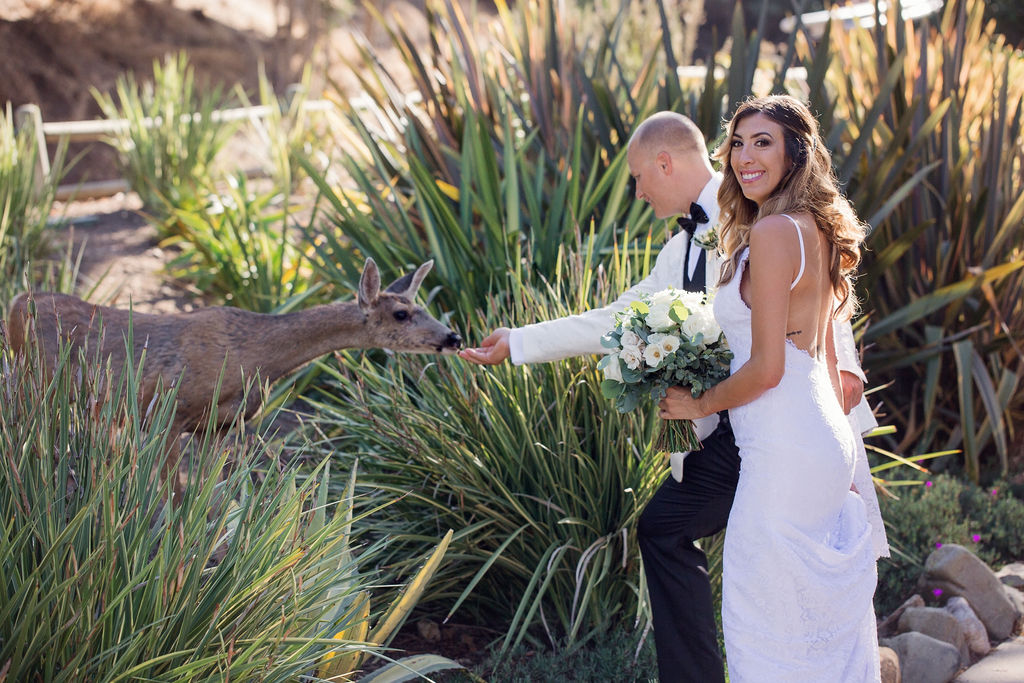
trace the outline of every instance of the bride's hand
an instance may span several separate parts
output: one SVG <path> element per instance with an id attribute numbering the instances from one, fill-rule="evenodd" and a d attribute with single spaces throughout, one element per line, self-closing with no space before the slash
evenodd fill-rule
<path id="1" fill-rule="evenodd" d="M 701 407 L 699 399 L 694 399 L 688 387 L 673 386 L 668 389 L 666 395 L 659 403 L 659 417 L 667 420 L 698 419 L 707 415 Z"/>

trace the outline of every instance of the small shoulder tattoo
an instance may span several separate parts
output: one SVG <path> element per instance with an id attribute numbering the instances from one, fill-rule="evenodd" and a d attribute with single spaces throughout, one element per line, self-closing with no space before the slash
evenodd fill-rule
<path id="1" fill-rule="evenodd" d="M 798 335 L 802 334 L 802 330 L 793 330 L 795 331 L 790 331 L 786 333 L 786 337 L 789 337 Z"/>

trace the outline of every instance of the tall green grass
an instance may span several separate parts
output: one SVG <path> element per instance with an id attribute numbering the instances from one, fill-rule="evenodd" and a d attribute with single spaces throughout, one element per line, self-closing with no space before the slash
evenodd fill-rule
<path id="1" fill-rule="evenodd" d="M 175 226 L 163 244 L 180 246 L 180 253 L 167 264 L 168 273 L 180 281 L 186 282 L 210 300 L 254 311 L 273 312 L 295 304 L 313 293 L 317 288 L 310 288 L 311 269 L 297 237 L 299 231 L 293 224 L 293 211 L 297 211 L 287 194 L 283 195 L 276 189 L 260 190 L 257 183 L 250 184 L 242 172 L 230 177 L 224 188 L 201 198 L 197 203 L 172 208 L 165 224 Z"/>
<path id="2" fill-rule="evenodd" d="M 117 79 L 115 95 L 93 90 L 93 95 L 106 118 L 123 122 L 121 129 L 110 136 L 109 142 L 118 152 L 121 169 L 130 186 L 142 199 L 144 209 L 158 217 L 166 216 L 169 210 L 211 190 L 215 158 L 235 129 L 235 124 L 215 119 L 214 112 L 229 102 L 218 87 L 204 87 L 196 82 L 195 72 L 184 51 L 153 62 L 153 80 L 140 83 L 131 71 Z"/>
<path id="3" fill-rule="evenodd" d="M 483 370 L 455 359 L 427 362 L 397 358 L 383 366 L 365 357 L 343 355 L 339 367 L 324 368 L 331 378 L 320 395 L 307 397 L 315 410 L 315 425 L 326 435 L 322 447 L 343 462 L 360 459 L 367 502 L 400 498 L 377 515 L 377 530 L 396 538 L 386 564 L 400 569 L 439 528 L 455 528 L 451 550 L 454 562 L 439 572 L 423 606 L 453 620 L 495 625 L 502 652 L 523 642 L 577 647 L 612 629 L 646 623 L 646 607 L 635 537 L 635 519 L 666 472 L 665 463 L 648 447 L 654 420 L 644 411 L 621 415 L 600 395 L 599 373 L 591 359 L 579 359 L 527 368 L 505 365 Z M 520 306 L 541 317 L 558 317 L 587 276 L 598 301 L 615 293 L 607 280 L 596 277 L 588 260 L 571 265 L 569 254 L 562 257 L 564 276 L 544 288 L 522 284 L 519 303 L 505 301 L 498 311 Z M 492 315 L 474 324 L 488 328 L 500 322 Z"/>
<path id="4" fill-rule="evenodd" d="M 261 63 L 259 70 L 258 103 L 267 112 L 265 116 L 251 117 L 239 131 L 253 142 L 253 152 L 260 152 L 269 173 L 273 186 L 284 190 L 295 191 L 303 178 L 300 159 L 320 152 L 319 138 L 328 130 L 330 116 L 322 112 L 309 111 L 307 107 L 311 96 L 312 69 L 308 64 L 303 72 L 300 82 L 294 84 L 282 95 L 276 93 Z M 236 96 L 246 106 L 255 106 L 249 95 L 238 87 Z"/>
<path id="5" fill-rule="evenodd" d="M 408 613 L 445 550 L 442 543 L 425 569 L 402 578 L 407 595 L 397 598 L 383 614 L 369 599 L 376 590 L 372 564 L 385 548 L 383 540 L 366 543 L 361 515 L 353 514 L 355 468 L 338 498 L 327 497 L 333 486 L 327 459 L 301 476 L 286 462 L 307 452 L 300 446 L 287 454 L 263 432 L 247 437 L 237 424 L 227 437 L 216 436 L 212 421 L 196 439 L 183 464 L 189 482 L 182 500 L 170 507 L 171 479 L 162 480 L 174 403 L 174 392 L 163 394 L 146 407 L 137 401 L 141 371 L 135 368 L 116 378 L 100 359 L 73 359 L 65 349 L 58 357 L 53 378 L 47 380 L 34 353 L 13 359 L 5 342 L 0 350 L 0 513 L 5 525 L 0 537 L 0 668 L 9 680 L 81 681 L 156 680 L 294 680 L 318 672 L 348 676 L 366 655 L 378 653 Z"/>
<path id="6" fill-rule="evenodd" d="M 65 169 L 65 146 L 61 146 L 52 162 L 50 174 L 43 176 L 37 175 L 39 166 L 39 150 L 36 144 L 35 131 L 30 128 L 16 129 L 11 107 L 9 102 L 0 114 L 0 300 L 6 302 L 22 289 L 36 280 L 54 282 L 60 280 L 60 267 L 46 269 L 44 262 L 49 255 L 50 247 L 48 228 L 57 188 Z"/>

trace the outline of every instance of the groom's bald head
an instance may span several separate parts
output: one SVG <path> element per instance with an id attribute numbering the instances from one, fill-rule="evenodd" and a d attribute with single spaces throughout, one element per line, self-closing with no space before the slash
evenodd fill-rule
<path id="1" fill-rule="evenodd" d="M 708 157 L 703 135 L 694 122 L 687 117 L 675 112 L 664 111 L 653 114 L 642 122 L 634 131 L 629 142 L 629 149 L 645 155 L 665 151 L 675 155 L 699 155 L 704 158 Z"/>

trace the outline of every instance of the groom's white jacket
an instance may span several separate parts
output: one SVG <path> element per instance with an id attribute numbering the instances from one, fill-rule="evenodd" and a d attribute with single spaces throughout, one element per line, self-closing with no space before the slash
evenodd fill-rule
<path id="1" fill-rule="evenodd" d="M 581 355 L 607 353 L 600 340 L 612 328 L 615 314 L 646 293 L 653 293 L 669 287 L 682 288 L 688 235 L 682 230 L 668 240 L 660 252 L 649 275 L 627 290 L 609 305 L 574 315 L 512 329 L 509 336 L 510 360 L 515 364 L 548 362 Z M 884 533 L 863 445 L 859 443 L 859 454 L 854 483 L 864 496 L 875 535 L 876 553 L 888 555 Z M 834 330 L 839 370 L 850 372 L 867 382 L 860 367 L 850 322 L 836 322 Z M 722 176 L 716 173 L 701 192 L 698 201 L 710 218 L 694 236 L 699 238 L 719 222 L 717 195 Z M 878 424 L 866 400 L 862 399 L 848 416 L 856 434 L 865 434 Z M 707 291 L 714 290 L 722 261 L 715 252 L 708 250 L 706 263 Z M 703 439 L 712 433 L 720 420 L 716 414 L 694 422 L 698 438 Z M 677 480 L 681 480 L 682 457 L 672 464 Z"/>

